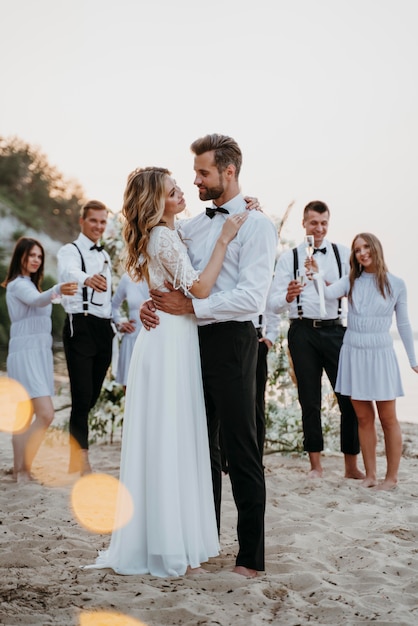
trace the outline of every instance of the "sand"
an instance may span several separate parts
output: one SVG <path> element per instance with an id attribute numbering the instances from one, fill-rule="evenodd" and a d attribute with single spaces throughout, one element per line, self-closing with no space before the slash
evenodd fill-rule
<path id="1" fill-rule="evenodd" d="M 205 566 L 207 573 L 174 579 L 161 579 L 151 576 L 119 576 L 108 570 L 83 570 L 80 566 L 93 562 L 98 550 L 108 545 L 109 536 L 89 531 L 76 520 L 70 500 L 75 480 L 66 474 L 67 450 L 57 433 L 42 448 L 34 465 L 41 483 L 15 484 L 11 477 L 12 454 L 9 434 L 0 433 L 0 536 L 0 625 L 127 626 L 142 624 L 150 626 L 200 625 L 243 626 L 270 624 L 292 626 L 310 624 L 331 625 L 386 624 L 407 625 L 418 624 L 418 425 L 403 423 L 404 445 L 399 486 L 391 492 L 376 492 L 362 488 L 358 481 L 343 479 L 343 460 L 340 453 L 324 457 L 324 477 L 319 480 L 308 480 L 308 459 L 298 456 L 267 455 L 265 459 L 267 491 L 266 530 L 266 572 L 255 579 L 247 579 L 232 573 L 236 551 L 236 514 L 228 477 L 224 477 L 224 498 L 220 555 Z M 117 477 L 121 443 L 92 445 L 91 458 L 95 470 Z M 385 462 L 380 441 L 378 464 L 380 478 L 384 474 Z M 66 413 L 65 398 L 59 397 L 54 401 L 65 408 L 58 413 L 58 422 Z"/>

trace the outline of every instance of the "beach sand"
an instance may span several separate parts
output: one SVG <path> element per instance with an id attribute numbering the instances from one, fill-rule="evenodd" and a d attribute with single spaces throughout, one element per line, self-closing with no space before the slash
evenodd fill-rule
<path id="1" fill-rule="evenodd" d="M 308 480 L 308 459 L 298 456 L 266 455 L 265 460 L 267 491 L 266 529 L 266 571 L 256 579 L 247 579 L 232 573 L 236 551 L 236 511 L 232 499 L 229 478 L 225 476 L 220 555 L 205 565 L 207 573 L 174 579 L 161 579 L 151 576 L 119 576 L 108 570 L 83 570 L 80 566 L 93 562 L 98 551 L 108 546 L 109 536 L 88 531 L 75 518 L 70 500 L 74 482 L 66 473 L 68 450 L 57 433 L 49 438 L 49 443 L 42 446 L 34 467 L 42 483 L 16 484 L 11 479 L 12 453 L 9 434 L 0 433 L 0 508 L 1 512 L 0 593 L 0 625 L 117 626 L 121 625 L 174 626 L 245 626 L 266 624 L 289 625 L 357 625 L 371 622 L 380 626 L 418 624 L 418 424 L 402 423 L 404 449 L 398 487 L 391 492 L 376 492 L 362 488 L 358 481 L 343 479 L 343 460 L 340 454 L 324 456 L 324 477 L 319 480 Z M 120 443 L 92 445 L 90 457 L 96 471 L 118 477 Z M 380 478 L 384 476 L 385 464 L 380 437 L 378 464 Z M 58 413 L 58 422 L 68 411 L 65 397 L 60 396 L 54 401 L 65 408 Z"/>

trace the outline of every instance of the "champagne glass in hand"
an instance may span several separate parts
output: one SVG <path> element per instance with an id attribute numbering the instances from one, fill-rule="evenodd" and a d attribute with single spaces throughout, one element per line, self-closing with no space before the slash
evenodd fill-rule
<path id="1" fill-rule="evenodd" d="M 296 280 L 302 288 L 304 285 L 304 276 L 298 268 L 296 271 Z"/>
<path id="2" fill-rule="evenodd" d="M 310 260 L 312 258 L 314 250 L 314 236 L 310 235 L 306 235 L 305 237 L 306 251 L 307 256 Z"/>
<path id="3" fill-rule="evenodd" d="M 76 270 L 70 270 L 68 274 L 69 274 L 69 278 L 70 282 L 75 283 L 73 284 L 77 286 L 78 289 L 78 273 Z M 76 313 L 78 310 L 77 304 L 72 296 L 70 299 L 66 302 L 68 302 L 69 312 Z M 74 292 L 74 296 L 77 292 L 77 288 Z"/>

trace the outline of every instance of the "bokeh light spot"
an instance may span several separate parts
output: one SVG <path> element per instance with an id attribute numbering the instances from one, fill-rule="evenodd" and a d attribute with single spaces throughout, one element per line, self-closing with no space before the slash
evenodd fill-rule
<path id="1" fill-rule="evenodd" d="M 37 453 L 31 468 L 31 473 L 38 482 L 49 487 L 59 487 L 73 484 L 79 477 L 78 473 L 69 474 L 68 472 L 70 453 L 70 439 L 74 450 L 80 447 L 78 443 L 66 432 L 58 428 L 50 427 L 47 431 L 43 441 Z"/>
<path id="2" fill-rule="evenodd" d="M 144 622 L 120 613 L 109 612 L 105 611 L 83 611 L 80 616 L 79 626 L 147 626 Z"/>
<path id="3" fill-rule="evenodd" d="M 9 433 L 16 433 L 23 432 L 30 424 L 33 413 L 33 408 L 31 400 L 25 388 L 17 381 L 11 378 L 1 376 L 0 379 L 0 430 Z"/>
<path id="4" fill-rule="evenodd" d="M 115 478 L 109 475 L 100 473 L 93 473 L 82 477 L 74 484 L 71 495 L 71 505 L 78 522 L 90 531 L 102 534 L 108 533 L 123 526 L 131 519 L 133 512 L 133 503 L 131 495 L 124 485 Z M 117 520 L 115 517 L 117 501 L 119 503 Z"/>

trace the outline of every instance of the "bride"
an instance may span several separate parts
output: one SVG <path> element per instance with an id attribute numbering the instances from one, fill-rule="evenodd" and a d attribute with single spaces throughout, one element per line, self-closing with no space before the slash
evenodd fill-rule
<path id="1" fill-rule="evenodd" d="M 128 523 L 119 528 L 126 507 L 121 490 L 118 502 L 114 531 L 109 546 L 89 568 L 111 568 L 119 574 L 150 574 L 161 577 L 178 576 L 201 570 L 200 565 L 220 552 L 213 497 L 206 418 L 201 373 L 197 327 L 194 315 L 175 315 L 159 312 L 160 323 L 151 333 L 142 328 L 135 345 L 128 374 L 121 457 L 120 479 L 132 498 L 134 511 Z M 207 266 L 199 273 L 191 265 L 186 246 L 175 229 L 175 217 L 185 209 L 184 194 L 166 169 L 152 167 L 136 170 L 129 175 L 124 195 L 122 214 L 125 219 L 123 235 L 127 246 L 126 269 L 135 281 L 146 279 L 150 289 L 167 290 L 163 281 L 168 281 L 185 293 L 198 298 L 207 298 L 221 268 L 227 247 L 247 218 L 247 213 L 227 217 Z"/>

